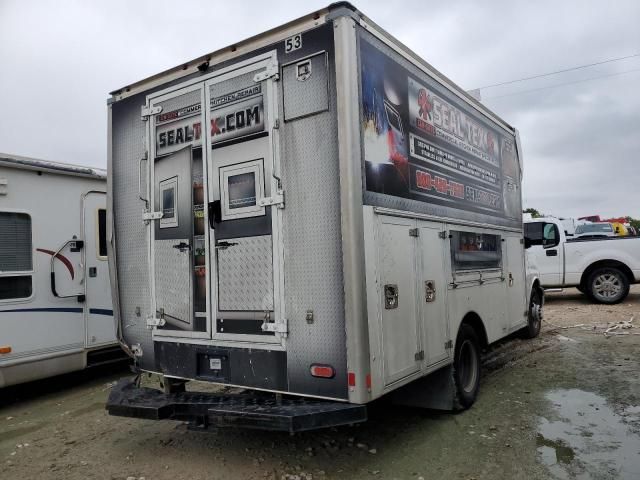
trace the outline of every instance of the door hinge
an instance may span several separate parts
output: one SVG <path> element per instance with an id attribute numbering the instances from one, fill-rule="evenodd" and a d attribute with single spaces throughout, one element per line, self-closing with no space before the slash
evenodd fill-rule
<path id="1" fill-rule="evenodd" d="M 275 195 L 273 195 L 270 197 L 266 197 L 262 198 L 258 201 L 258 205 L 263 207 L 268 206 L 276 206 L 279 208 L 284 208 L 284 194 L 283 190 L 278 190 Z"/>
<path id="2" fill-rule="evenodd" d="M 141 107 L 141 120 L 145 121 L 151 116 L 162 112 L 162 106 L 157 105 L 159 106 L 157 106 L 152 107 L 144 106 Z"/>
<path id="3" fill-rule="evenodd" d="M 288 330 L 286 320 L 283 322 L 268 322 L 266 319 L 261 328 L 264 332 L 268 332 L 279 333 L 281 336 L 286 337 L 288 333 Z"/>
<path id="4" fill-rule="evenodd" d="M 424 354 L 424 350 L 420 350 L 422 351 L 417 352 L 414 357 L 416 361 L 420 361 L 424 360 L 425 356 Z"/>
<path id="5" fill-rule="evenodd" d="M 414 237 L 419 237 L 419 229 L 417 228 L 410 228 L 409 231 L 409 236 Z"/>
<path id="6" fill-rule="evenodd" d="M 444 343 L 444 345 L 445 349 L 449 349 L 453 348 L 453 344 L 452 340 L 449 340 Z"/>
<path id="7" fill-rule="evenodd" d="M 148 223 L 149 221 L 162 219 L 161 218 L 163 217 L 163 212 L 144 212 L 142 216 L 143 220 Z"/>
<path id="8" fill-rule="evenodd" d="M 160 326 L 161 327 L 165 325 L 166 323 L 164 310 L 165 309 L 161 308 L 157 311 L 156 315 L 158 316 L 148 317 L 146 319 L 146 324 L 148 328 L 156 327 Z"/>
<path id="9" fill-rule="evenodd" d="M 447 237 L 447 231 L 442 231 L 438 233 L 439 238 L 444 239 L 448 238 Z"/>
<path id="10" fill-rule="evenodd" d="M 255 73 L 253 80 L 257 83 L 275 76 L 274 81 L 279 80 L 279 69 L 277 64 L 272 64 L 267 66 L 265 70 L 259 73 Z"/>

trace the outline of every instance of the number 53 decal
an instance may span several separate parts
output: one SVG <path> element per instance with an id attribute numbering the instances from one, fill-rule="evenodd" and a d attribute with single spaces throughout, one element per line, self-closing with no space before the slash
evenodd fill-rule
<path id="1" fill-rule="evenodd" d="M 286 39 L 285 42 L 285 53 L 289 53 L 302 47 L 302 38 L 301 34 L 298 34 L 293 36 Z"/>

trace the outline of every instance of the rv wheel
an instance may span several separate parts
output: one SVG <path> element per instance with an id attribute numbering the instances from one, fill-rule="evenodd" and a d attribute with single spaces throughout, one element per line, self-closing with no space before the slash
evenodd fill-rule
<path id="1" fill-rule="evenodd" d="M 462 324 L 457 336 L 454 354 L 453 370 L 453 374 L 456 390 L 456 402 L 459 409 L 467 409 L 474 403 L 478 393 L 480 378 L 480 348 L 477 335 L 473 327 L 467 324 Z"/>

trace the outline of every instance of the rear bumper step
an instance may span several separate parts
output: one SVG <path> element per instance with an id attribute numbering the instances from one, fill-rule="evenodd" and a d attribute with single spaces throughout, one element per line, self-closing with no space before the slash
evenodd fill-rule
<path id="1" fill-rule="evenodd" d="M 273 394 L 251 391 L 234 394 L 222 394 L 191 392 L 183 392 L 166 394 L 159 390 L 136 386 L 135 379 L 121 379 L 111 390 L 106 407 L 110 415 L 157 420 L 165 419 L 187 421 L 193 426 L 203 430 L 209 427 L 230 427 L 291 432 L 299 432 L 367 421 L 367 406 L 333 401 L 284 396 L 279 399 Z"/>

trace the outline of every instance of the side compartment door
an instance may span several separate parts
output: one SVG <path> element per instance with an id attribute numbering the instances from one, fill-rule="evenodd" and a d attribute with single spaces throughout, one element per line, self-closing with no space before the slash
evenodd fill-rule
<path id="1" fill-rule="evenodd" d="M 106 194 L 96 192 L 87 194 L 84 200 L 84 237 L 85 241 L 84 256 L 86 303 L 86 309 L 85 314 L 87 319 L 86 338 L 87 348 L 116 342 L 107 258 L 106 227 Z"/>
<path id="2" fill-rule="evenodd" d="M 418 252 L 418 300 L 423 337 L 425 365 L 430 366 L 447 358 L 448 354 L 445 344 L 449 337 L 446 304 L 447 287 L 445 275 L 445 246 L 449 244 L 439 237 L 443 229 L 442 225 L 426 222 L 419 222 Z"/>
<path id="3" fill-rule="evenodd" d="M 506 264 L 508 317 L 507 326 L 510 330 L 518 326 L 522 326 L 528 306 L 528 301 L 526 287 L 526 281 L 524 257 L 524 247 L 519 236 L 505 236 L 503 245 L 505 250 Z"/>
<path id="4" fill-rule="evenodd" d="M 381 324 L 384 383 L 388 385 L 418 371 L 421 363 L 420 336 L 417 311 L 416 288 L 415 238 L 411 234 L 417 223 L 409 219 L 386 217 L 380 217 L 378 254 L 379 278 L 381 285 Z"/>

